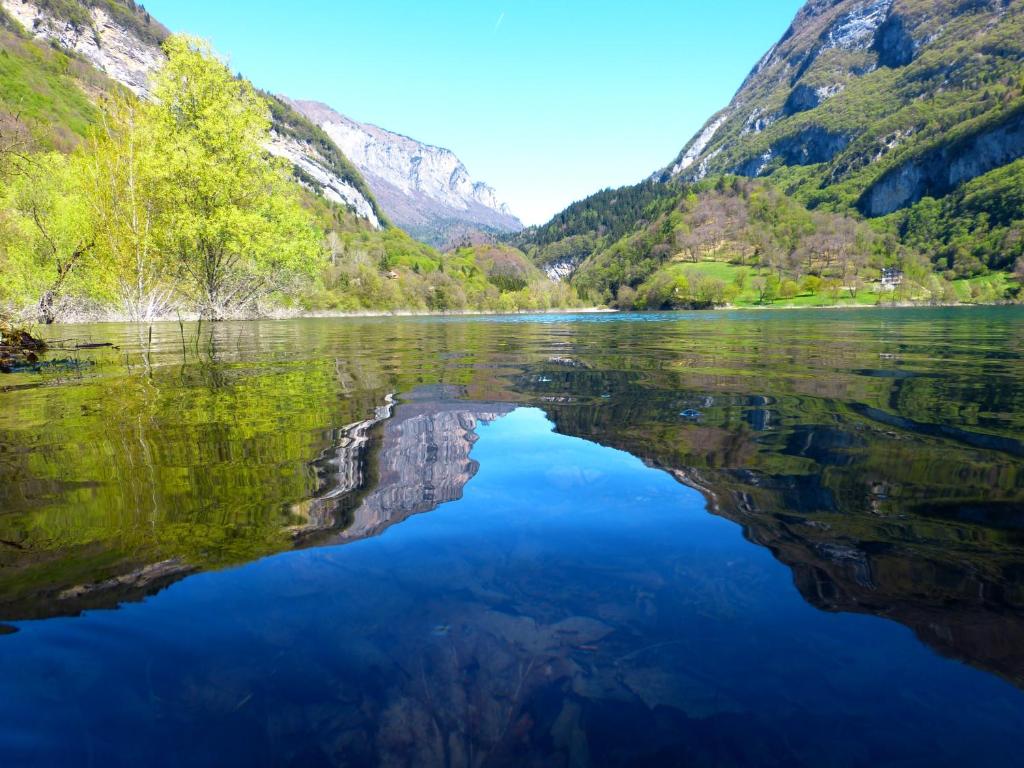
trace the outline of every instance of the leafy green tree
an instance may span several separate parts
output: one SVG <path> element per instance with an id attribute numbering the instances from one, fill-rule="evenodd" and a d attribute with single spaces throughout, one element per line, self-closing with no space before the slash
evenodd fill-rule
<path id="1" fill-rule="evenodd" d="M 207 43 L 188 37 L 172 36 L 164 45 L 169 61 L 155 79 L 154 142 L 161 149 L 163 168 L 158 194 L 164 207 L 163 247 L 173 260 L 183 291 L 195 302 L 203 316 L 214 319 L 255 306 L 266 294 L 291 287 L 302 277 L 312 275 L 322 256 L 320 236 L 299 202 L 298 192 L 284 163 L 270 159 L 262 146 L 269 136 L 270 120 L 268 107 L 247 81 L 235 78 L 224 63 L 216 59 Z"/>
<path id="2" fill-rule="evenodd" d="M 163 206 L 159 196 L 162 171 L 162 148 L 153 135 L 153 107 L 138 102 L 126 93 L 112 98 L 107 104 L 100 129 L 95 133 L 82 157 L 83 174 L 91 192 L 88 198 L 94 220 L 100 271 L 107 291 L 120 303 L 128 317 L 134 321 L 150 320 L 168 312 L 173 298 L 173 285 L 168 276 L 168 261 L 160 247 Z"/>
<path id="3" fill-rule="evenodd" d="M 81 169 L 74 159 L 57 153 L 35 155 L 23 172 L 15 176 L 8 192 L 15 221 L 12 226 L 13 242 L 9 244 L 6 266 L 10 273 L 9 278 L 19 287 L 15 290 L 22 298 L 35 297 L 40 321 L 49 324 L 55 322 L 65 309 L 65 293 L 70 284 L 80 278 L 94 258 L 96 241 L 82 183 Z"/>
<path id="4" fill-rule="evenodd" d="M 815 296 L 821 290 L 822 280 L 819 276 L 813 275 L 806 275 L 800 283 L 800 288 L 803 293 Z"/>

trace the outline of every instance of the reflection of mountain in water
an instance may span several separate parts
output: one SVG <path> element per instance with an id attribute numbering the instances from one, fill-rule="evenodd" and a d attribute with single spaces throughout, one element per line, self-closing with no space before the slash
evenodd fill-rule
<path id="1" fill-rule="evenodd" d="M 313 464 L 320 483 L 320 489 L 316 496 L 293 505 L 291 512 L 306 522 L 292 527 L 288 530 L 298 540 L 303 540 L 318 532 L 344 524 L 346 513 L 357 500 L 358 492 L 370 484 L 367 474 L 367 457 L 373 428 L 392 417 L 394 405 L 393 395 L 388 394 L 385 399 L 385 404 L 376 408 L 372 418 L 354 423 L 336 430 L 330 445 Z"/>
<path id="2" fill-rule="evenodd" d="M 383 425 L 380 436 L 380 447 L 377 456 L 377 483 L 354 511 L 352 521 L 331 540 L 337 544 L 375 535 L 413 515 L 432 510 L 441 504 L 461 498 L 464 486 L 477 472 L 479 465 L 468 456 L 477 437 L 475 431 L 478 423 L 492 421 L 510 412 L 514 406 L 497 403 L 478 403 L 432 398 L 439 390 L 430 388 L 396 409 L 395 415 Z"/>
<path id="3" fill-rule="evenodd" d="M 900 622 L 938 652 L 995 673 L 1024 688 L 1024 598 L 1018 577 L 1024 568 L 1024 553 L 1018 548 L 987 553 L 969 543 L 984 538 L 984 532 L 970 525 L 958 529 L 962 542 L 929 540 L 928 521 L 858 521 L 865 527 L 862 539 L 811 516 L 790 515 L 775 507 L 762 508 L 730 473 L 673 472 L 683 482 L 702 489 L 711 501 L 713 511 L 743 526 L 747 539 L 767 548 L 793 571 L 795 585 L 807 601 L 819 609 L 877 615 Z M 772 486 L 772 478 L 755 478 L 760 495 Z"/>
<path id="4" fill-rule="evenodd" d="M 703 492 L 712 511 L 742 526 L 748 540 L 767 548 L 793 571 L 795 584 L 807 601 L 822 610 L 872 614 L 900 622 L 938 652 L 967 662 L 1024 687 L 1024 538 L 1020 534 L 1021 480 L 1012 457 L 932 436 L 878 429 L 869 421 L 829 414 L 830 424 L 793 423 L 806 404 L 794 401 L 773 434 L 732 426 L 739 418 L 748 425 L 762 425 L 755 397 L 718 395 L 719 413 L 703 413 L 698 423 L 672 419 L 681 405 L 700 398 L 698 393 L 633 390 L 625 397 L 554 405 L 542 403 L 561 432 L 625 450 L 671 472 L 678 480 Z M 605 381 L 597 389 L 614 389 Z M 563 388 L 580 391 L 568 382 Z"/>
<path id="5" fill-rule="evenodd" d="M 428 387 L 414 393 L 408 402 L 396 408 L 390 394 L 370 418 L 337 428 L 330 437 L 330 446 L 311 464 L 318 478 L 319 491 L 314 497 L 295 503 L 288 508 L 292 518 L 301 522 L 281 528 L 279 541 L 269 543 L 266 553 L 296 546 L 340 544 L 379 534 L 392 525 L 461 497 L 464 486 L 476 473 L 479 465 L 469 457 L 478 423 L 492 421 L 513 410 L 513 406 L 499 403 L 472 403 L 451 399 L 458 390 L 442 387 Z M 146 562 L 138 558 L 127 561 L 114 571 L 85 568 L 70 582 L 48 584 L 44 592 L 34 588 L 12 600 L 0 603 L 0 619 L 11 621 L 80 614 L 83 610 L 109 608 L 146 598 L 203 567 L 181 557 Z M 29 571 L 43 558 L 27 553 L 16 563 L 9 553 L 0 565 Z M 97 545 L 95 557 L 103 556 Z"/>

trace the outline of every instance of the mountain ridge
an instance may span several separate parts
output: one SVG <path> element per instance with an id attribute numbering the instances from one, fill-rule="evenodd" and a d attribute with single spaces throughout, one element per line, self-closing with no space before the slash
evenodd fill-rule
<path id="1" fill-rule="evenodd" d="M 921 239 L 915 220 L 928 213 L 930 199 L 943 199 L 968 183 L 1013 165 L 1024 157 L 1024 4 L 1013 0 L 811 0 L 800 11 L 781 39 L 757 62 L 728 105 L 710 118 L 668 165 L 652 177 L 663 181 L 674 178 L 690 182 L 721 174 L 766 178 L 810 207 L 855 213 L 893 225 L 903 238 Z M 1020 252 L 1001 254 L 950 235 L 933 240 L 937 263 L 964 276 L 1009 267 Z M 1005 235 L 1006 226 L 994 233 L 988 223 L 954 213 L 962 230 L 983 229 L 983 239 Z M 1005 198 L 993 197 L 992 208 L 1006 209 Z M 940 229 L 942 222 L 930 219 L 927 226 Z"/>
<path id="2" fill-rule="evenodd" d="M 463 236 L 477 229 L 499 233 L 515 232 L 522 229 L 522 223 L 497 196 L 495 190 L 485 183 L 473 180 L 465 166 L 452 150 L 427 143 L 373 124 L 354 120 L 322 102 L 313 100 L 287 99 L 288 103 L 327 133 L 359 169 L 391 218 L 404 229 L 420 239 L 440 247 L 452 245 Z"/>
<path id="3" fill-rule="evenodd" d="M 377 230 L 392 221 L 423 241 L 438 246 L 452 246 L 481 230 L 489 235 L 520 230 L 522 225 L 489 185 L 472 180 L 460 159 L 448 148 L 430 145 L 375 125 L 354 121 L 318 102 L 294 100 L 286 96 L 263 93 L 271 108 L 274 129 L 265 149 L 292 164 L 299 182 L 328 201 L 343 206 Z M 55 44 L 85 60 L 141 98 L 150 98 L 149 79 L 165 59 L 159 45 L 171 33 L 132 0 L 0 0 L 0 9 L 28 36 Z M 382 150 L 406 156 L 409 169 L 404 175 L 373 160 Z M 305 105 L 305 111 L 331 118 L 323 121 L 336 134 L 332 137 L 319 122 L 305 115 L 299 105 Z M 424 184 L 414 172 L 423 169 Z M 370 138 L 361 144 L 357 136 Z M 363 162 L 353 162 L 352 153 Z"/>

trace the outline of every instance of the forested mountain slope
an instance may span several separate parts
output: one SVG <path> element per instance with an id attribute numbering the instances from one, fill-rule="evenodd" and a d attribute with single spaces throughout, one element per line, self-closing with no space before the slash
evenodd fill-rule
<path id="1" fill-rule="evenodd" d="M 149 97 L 151 77 L 165 59 L 159 45 L 168 37 L 169 31 L 132 0 L 0 0 L 9 35 L 4 36 L 3 49 L 31 50 L 18 37 L 46 43 L 65 60 L 88 95 L 96 75 L 88 71 L 89 65 L 142 98 Z M 282 100 L 266 95 L 272 106 L 273 131 L 266 147 L 270 152 L 291 162 L 299 179 L 312 190 L 331 202 L 344 206 L 376 228 L 381 226 L 385 218 L 363 177 L 338 148 L 320 129 Z M 24 114 L 23 101 L 48 102 L 51 98 L 49 89 L 40 90 L 29 85 L 19 90 L 5 87 L 0 97 L 5 103 L 5 112 L 17 115 Z M 55 55 L 45 47 L 29 58 L 39 59 Z M 63 121 L 58 120 L 57 132 L 63 129 Z M 82 124 L 79 120 L 75 127 L 81 133 Z"/>
<path id="2" fill-rule="evenodd" d="M 131 0 L 0 0 L 0 315 L 47 322 L 77 318 L 151 320 L 192 313 L 215 319 L 276 311 L 524 309 L 572 305 L 577 299 L 567 286 L 552 284 L 515 249 L 479 247 L 445 255 L 389 224 L 361 174 L 323 129 L 294 109 L 286 99 L 255 91 L 247 81 L 230 73 L 202 41 L 174 37 Z M 188 97 L 217 103 L 221 112 L 201 117 L 213 134 L 198 134 L 189 121 L 163 113 L 155 90 L 170 63 L 169 51 L 177 51 L 176 67 L 194 67 L 180 84 L 209 88 Z M 232 212 L 221 220 L 189 197 L 205 172 L 216 189 L 229 178 L 251 186 L 231 190 Z M 230 275 L 214 252 L 200 270 L 193 262 L 202 248 L 182 237 L 206 228 L 232 250 Z M 215 140 L 221 130 L 263 149 L 257 157 Z M 175 166 L 182 150 L 205 158 L 191 170 Z M 235 109 L 247 116 L 243 124 L 233 124 Z M 267 154 L 289 162 L 274 164 Z"/>
<path id="3" fill-rule="evenodd" d="M 761 58 L 728 106 L 713 117 L 658 177 L 696 180 L 725 173 L 766 178 L 812 208 L 857 212 L 869 218 L 887 217 L 904 237 L 932 251 L 940 267 L 965 275 L 1011 267 L 1021 252 L 1022 212 L 1013 193 L 1024 181 L 1024 102 L 1024 3 L 1019 0 L 812 0 L 804 6 L 780 41 Z"/>

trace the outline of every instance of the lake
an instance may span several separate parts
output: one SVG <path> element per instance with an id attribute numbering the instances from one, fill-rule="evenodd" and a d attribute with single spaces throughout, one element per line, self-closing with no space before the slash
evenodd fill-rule
<path id="1" fill-rule="evenodd" d="M 1009 308 L 733 312 L 473 318 L 323 319 L 247 323 L 68 326 L 49 330 L 55 347 L 39 369 L 0 377 L 0 760 L 4 766 L 362 766 L 899 766 L 1018 765 L 1024 721 L 1024 310 Z"/>

